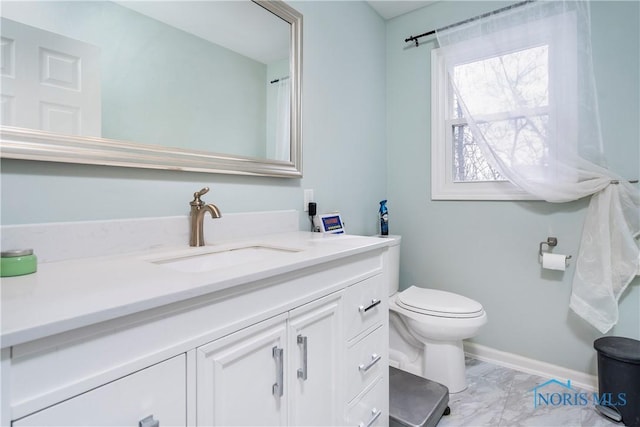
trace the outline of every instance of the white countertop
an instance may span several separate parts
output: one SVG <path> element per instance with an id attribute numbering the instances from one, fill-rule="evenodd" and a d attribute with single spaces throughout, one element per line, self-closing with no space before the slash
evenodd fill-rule
<path id="1" fill-rule="evenodd" d="M 250 282 L 387 246 L 388 241 L 382 238 L 345 235 L 328 235 L 306 232 L 287 232 L 219 243 L 199 248 L 179 247 L 117 255 L 44 263 L 40 263 L 35 274 L 1 279 L 1 344 L 3 348 L 108 320 L 200 296 Z M 162 259 L 184 257 L 248 246 L 265 246 L 290 250 L 285 256 L 237 264 L 198 273 L 176 271 L 165 265 L 154 263 Z"/>

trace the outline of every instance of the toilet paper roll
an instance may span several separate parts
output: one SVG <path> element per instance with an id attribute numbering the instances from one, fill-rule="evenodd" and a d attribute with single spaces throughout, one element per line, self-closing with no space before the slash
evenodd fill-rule
<path id="1" fill-rule="evenodd" d="M 545 269 L 564 271 L 566 268 L 566 262 L 567 256 L 563 254 L 543 253 L 542 258 L 542 267 Z"/>

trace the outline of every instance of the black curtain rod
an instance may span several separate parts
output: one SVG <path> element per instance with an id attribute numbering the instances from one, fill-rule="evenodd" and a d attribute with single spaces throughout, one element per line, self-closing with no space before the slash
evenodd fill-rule
<path id="1" fill-rule="evenodd" d="M 270 81 L 270 84 L 276 83 L 280 81 L 280 80 L 284 80 L 289 79 L 289 76 L 283 76 L 285 77 L 278 78 Z"/>
<path id="2" fill-rule="evenodd" d="M 424 33 L 416 36 L 411 36 L 403 40 L 406 42 L 415 41 L 416 48 L 419 44 L 418 39 L 424 37 L 435 34 L 436 32 L 445 30 L 451 28 L 466 24 L 474 21 L 480 19 L 486 18 L 496 14 L 502 13 L 509 10 L 525 5 L 536 0 L 527 0 L 522 2 L 518 3 L 480 15 L 471 18 L 430 31 Z"/>

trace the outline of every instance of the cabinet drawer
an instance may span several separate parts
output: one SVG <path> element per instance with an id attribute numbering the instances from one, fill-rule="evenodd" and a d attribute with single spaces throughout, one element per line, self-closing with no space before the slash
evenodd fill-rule
<path id="1" fill-rule="evenodd" d="M 351 339 L 362 332 L 380 323 L 384 322 L 386 310 L 388 310 L 388 297 L 385 291 L 385 284 L 383 279 L 383 275 L 378 275 L 362 281 L 349 287 L 346 292 L 345 299 L 345 309 L 346 333 L 347 339 Z"/>
<path id="2" fill-rule="evenodd" d="M 389 421 L 388 416 L 388 405 L 385 391 L 386 389 L 386 383 L 383 377 L 378 377 L 376 381 L 360 396 L 351 403 L 347 409 L 345 424 L 351 426 L 367 427 L 378 426 L 387 426 Z"/>
<path id="3" fill-rule="evenodd" d="M 152 415 L 154 420 L 158 420 L 161 425 L 182 426 L 186 425 L 186 356 L 182 354 L 173 358 L 137 372 L 18 420 L 11 424 L 16 427 L 32 426 L 135 426 L 143 419 Z"/>
<path id="4" fill-rule="evenodd" d="M 346 371 L 347 389 L 348 400 L 352 399 L 378 377 L 386 373 L 388 363 L 386 350 L 384 347 L 388 344 L 383 335 L 384 327 L 379 327 L 348 350 Z"/>

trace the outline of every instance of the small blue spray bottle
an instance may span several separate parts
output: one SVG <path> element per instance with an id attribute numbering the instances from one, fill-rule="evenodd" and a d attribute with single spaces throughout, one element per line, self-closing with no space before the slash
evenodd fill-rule
<path id="1" fill-rule="evenodd" d="M 381 200 L 380 203 L 379 215 L 380 219 L 380 233 L 382 236 L 386 236 L 389 234 L 388 231 L 388 210 L 386 205 L 387 201 L 388 200 Z"/>

